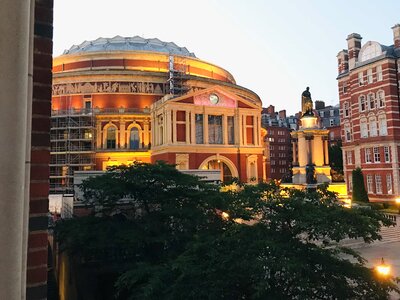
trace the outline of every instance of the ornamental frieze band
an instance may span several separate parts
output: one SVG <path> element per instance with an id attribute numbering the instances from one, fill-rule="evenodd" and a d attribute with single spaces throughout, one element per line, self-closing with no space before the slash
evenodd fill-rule
<path id="1" fill-rule="evenodd" d="M 117 82 L 108 81 L 104 82 L 82 82 L 62 84 L 53 84 L 52 93 L 53 96 L 63 95 L 78 94 L 110 93 L 129 93 L 148 94 L 163 95 L 168 93 L 168 89 L 167 84 L 160 83 L 144 82 Z"/>

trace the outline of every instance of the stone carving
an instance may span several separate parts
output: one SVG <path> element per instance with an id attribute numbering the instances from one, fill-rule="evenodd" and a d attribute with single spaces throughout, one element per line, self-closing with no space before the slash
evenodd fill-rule
<path id="1" fill-rule="evenodd" d="M 163 95 L 168 93 L 167 85 L 162 83 L 142 82 L 85 82 L 87 83 L 79 82 L 74 83 L 60 84 L 54 84 L 52 88 L 52 96 L 75 94 L 84 94 L 107 93 L 129 93 L 152 94 Z"/>

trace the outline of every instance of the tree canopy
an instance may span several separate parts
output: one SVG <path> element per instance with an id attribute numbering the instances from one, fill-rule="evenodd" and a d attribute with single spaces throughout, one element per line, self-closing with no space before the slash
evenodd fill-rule
<path id="1" fill-rule="evenodd" d="M 353 184 L 352 193 L 352 200 L 354 201 L 365 202 L 369 202 L 369 199 L 368 194 L 365 188 L 364 179 L 363 174 L 361 168 L 357 168 L 352 171 L 352 186 Z"/>
<path id="2" fill-rule="evenodd" d="M 367 242 L 380 239 L 379 230 L 382 225 L 394 225 L 377 211 L 371 210 L 343 208 L 335 195 L 323 187 L 313 192 L 294 190 L 283 190 L 272 182 L 255 185 L 240 185 L 233 189 L 226 188 L 222 192 L 219 186 L 205 183 L 198 178 L 178 172 L 173 166 L 162 163 L 150 164 L 138 163 L 130 166 L 115 167 L 104 174 L 84 181 L 82 187 L 87 204 L 97 208 L 95 215 L 63 221 L 56 226 L 56 235 L 62 249 L 83 258 L 99 252 L 106 253 L 109 248 L 118 249 L 125 266 L 120 269 L 115 286 L 117 299 L 388 299 L 389 292 L 398 290 L 392 278 L 378 278 L 374 271 L 366 266 L 364 260 L 355 252 L 338 244 L 341 239 L 362 237 Z"/>

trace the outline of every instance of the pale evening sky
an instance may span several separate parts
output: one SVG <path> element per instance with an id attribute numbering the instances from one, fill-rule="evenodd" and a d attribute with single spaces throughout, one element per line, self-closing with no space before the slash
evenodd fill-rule
<path id="1" fill-rule="evenodd" d="M 213 63 L 228 70 L 235 78 L 237 83 L 254 91 L 261 97 L 264 106 L 275 105 L 277 110 L 286 109 L 288 113 L 292 114 L 300 110 L 300 96 L 305 87 L 309 85 L 313 100 L 324 100 L 327 105 L 338 103 L 337 82 L 336 83 L 337 67 L 336 56 L 339 50 L 347 48 L 346 36 L 355 31 L 363 37 L 362 43 L 372 40 L 388 45 L 393 44 L 392 26 L 400 21 L 400 0 L 366 1 L 355 0 L 351 1 L 290 0 L 203 0 L 199 1 L 181 0 L 112 0 L 55 0 L 54 15 L 54 57 L 62 54 L 63 50 L 87 40 L 93 40 L 99 37 L 128 36 L 139 35 L 146 38 L 158 38 L 163 41 L 174 41 L 178 46 L 186 47 L 200 59 Z"/>

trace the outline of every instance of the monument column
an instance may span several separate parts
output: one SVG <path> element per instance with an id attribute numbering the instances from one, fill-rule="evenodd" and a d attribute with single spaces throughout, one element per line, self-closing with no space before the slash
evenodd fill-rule
<path id="1" fill-rule="evenodd" d="M 190 144 L 190 133 L 191 129 L 190 124 L 191 123 L 190 120 L 190 113 L 189 111 L 185 111 L 185 131 L 186 137 L 185 135 L 186 144 Z"/>
<path id="2" fill-rule="evenodd" d="M 120 119 L 120 130 L 119 147 L 121 149 L 125 149 L 126 147 L 126 130 L 125 126 L 126 126 L 125 120 Z"/>
<path id="3" fill-rule="evenodd" d="M 144 147 L 148 148 L 149 146 L 150 139 L 149 137 L 150 133 L 149 128 L 149 122 L 150 121 L 146 120 L 144 122 L 143 128 L 144 126 Z"/>
<path id="4" fill-rule="evenodd" d="M 329 165 L 329 153 L 328 140 L 326 137 L 323 142 L 324 142 L 324 161 L 325 165 Z"/>
<path id="5" fill-rule="evenodd" d="M 190 129 L 191 127 L 191 144 L 196 144 L 196 127 L 195 129 L 196 124 L 194 123 L 196 123 L 195 118 L 195 112 L 192 110 L 190 114 L 191 120 Z"/>
<path id="6" fill-rule="evenodd" d="M 313 138 L 312 136 L 306 136 L 307 146 L 306 145 L 307 149 L 307 164 L 311 164 L 313 163 L 312 158 L 313 158 L 312 153 L 312 144 L 311 142 Z"/>
<path id="7" fill-rule="evenodd" d="M 305 167 L 307 164 L 308 153 L 307 144 L 305 137 L 302 133 L 301 135 L 298 136 L 298 162 L 300 167 Z"/>
<path id="8" fill-rule="evenodd" d="M 172 140 L 174 144 L 177 142 L 177 112 L 174 108 L 172 118 L 172 136 L 173 136 Z"/>

